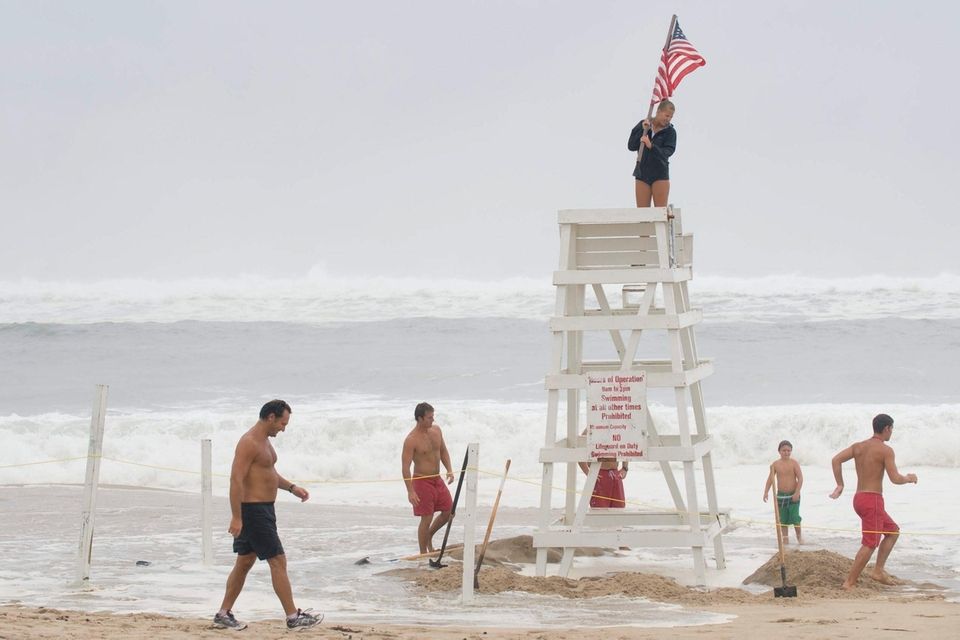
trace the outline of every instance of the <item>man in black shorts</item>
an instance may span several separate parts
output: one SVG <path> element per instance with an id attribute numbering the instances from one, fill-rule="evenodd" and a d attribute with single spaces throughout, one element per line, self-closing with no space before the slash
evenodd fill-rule
<path id="1" fill-rule="evenodd" d="M 247 625 L 237 620 L 231 610 L 243 587 L 247 574 L 257 559 L 266 560 L 269 565 L 274 589 L 284 609 L 288 628 L 311 627 L 322 621 L 323 615 L 302 611 L 295 606 L 287 571 L 285 554 L 277 532 L 274 505 L 278 489 L 289 491 L 303 502 L 310 498 L 308 491 L 283 478 L 274 467 L 278 456 L 268 440 L 285 430 L 290 418 L 291 408 L 284 400 L 273 400 L 262 406 L 258 421 L 240 439 L 236 448 L 230 479 L 230 502 L 232 515 L 229 531 L 234 537 L 233 550 L 238 554 L 235 565 L 227 580 L 225 593 L 220 611 L 214 616 L 214 625 L 221 628 L 244 629 Z"/>

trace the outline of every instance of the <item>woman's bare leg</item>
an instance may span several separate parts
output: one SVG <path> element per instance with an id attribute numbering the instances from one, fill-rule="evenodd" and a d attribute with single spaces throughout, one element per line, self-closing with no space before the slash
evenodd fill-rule
<path id="1" fill-rule="evenodd" d="M 652 195 L 651 186 L 640 180 L 635 180 L 636 198 L 636 206 L 639 208 L 646 207 L 650 207 L 651 195 Z"/>
<path id="2" fill-rule="evenodd" d="M 667 207 L 669 200 L 670 180 L 656 180 L 651 187 L 653 202 L 655 207 Z"/>

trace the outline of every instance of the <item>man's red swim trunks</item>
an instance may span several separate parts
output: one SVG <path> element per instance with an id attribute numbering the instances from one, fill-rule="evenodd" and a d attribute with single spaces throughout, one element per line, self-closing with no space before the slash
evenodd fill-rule
<path id="1" fill-rule="evenodd" d="M 870 492 L 857 492 L 853 499 L 853 505 L 856 513 L 862 518 L 862 545 L 875 549 L 880 544 L 881 532 L 899 532 L 899 527 L 885 511 L 884 500 L 882 494 Z"/>
<path id="2" fill-rule="evenodd" d="M 614 469 L 600 469 L 590 503 L 591 507 L 622 508 L 625 506 L 623 481 L 618 470 Z"/>
<path id="3" fill-rule="evenodd" d="M 413 483 L 413 488 L 420 500 L 419 505 L 414 507 L 414 516 L 431 515 L 438 511 L 450 511 L 452 507 L 452 499 L 449 490 L 440 476 L 427 478 L 414 478 Z"/>

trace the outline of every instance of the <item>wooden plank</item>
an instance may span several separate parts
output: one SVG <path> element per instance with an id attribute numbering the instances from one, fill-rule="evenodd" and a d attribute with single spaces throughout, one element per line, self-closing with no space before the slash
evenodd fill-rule
<path id="1" fill-rule="evenodd" d="M 666 511 L 638 510 L 611 508 L 593 508 L 587 513 L 584 524 L 588 527 L 610 527 L 608 528 L 631 526 L 666 527 L 678 527 L 685 526 L 686 514 L 680 514 L 676 512 Z M 717 516 L 708 512 L 700 512 L 700 519 L 701 527 L 713 528 L 717 523 Z M 729 512 L 725 511 L 718 514 L 722 521 L 729 521 Z"/>
<path id="2" fill-rule="evenodd" d="M 602 285 L 593 285 L 594 294 L 601 308 L 600 312 L 609 315 L 613 313 L 608 300 L 604 289 Z M 624 358 L 624 345 L 622 337 L 618 330 L 610 330 L 609 333 L 615 348 L 620 358 Z M 583 314 L 587 314 L 586 310 Z"/>
<path id="3" fill-rule="evenodd" d="M 651 315 L 657 315 L 661 316 L 665 315 L 665 310 L 661 308 L 647 309 L 646 305 L 647 301 L 645 299 L 642 304 L 632 305 L 626 308 L 611 308 L 608 314 L 601 309 L 585 309 L 584 316 L 634 316 L 641 315 L 645 313 Z"/>
<path id="4" fill-rule="evenodd" d="M 698 308 L 675 316 L 663 314 L 643 315 L 595 315 L 575 317 L 554 317 L 549 320 L 550 331 L 603 331 L 612 330 L 621 331 L 625 330 L 629 331 L 651 329 L 679 329 L 694 325 L 702 321 L 702 313 Z"/>
<path id="5" fill-rule="evenodd" d="M 641 359 L 634 361 L 633 366 L 630 370 L 644 370 L 650 373 L 664 373 L 671 372 L 671 361 L 663 359 Z M 615 371 L 620 368 L 620 362 L 616 360 L 591 360 L 582 363 L 582 367 L 585 372 L 600 371 L 606 370 Z M 701 358 L 698 366 L 712 365 L 714 360 L 713 358 Z"/>
<path id="6" fill-rule="evenodd" d="M 661 472 L 667 485 L 674 503 L 675 509 L 679 512 L 686 512 L 686 507 L 670 462 L 662 461 L 660 463 Z M 665 436 L 661 436 L 651 413 L 647 412 L 646 416 L 647 428 L 647 435 L 648 443 L 658 446 L 663 445 Z"/>
<path id="7" fill-rule="evenodd" d="M 679 266 L 688 266 L 692 265 L 693 257 L 693 237 L 690 233 L 682 236 L 677 244 L 678 249 L 677 262 Z"/>
<path id="8" fill-rule="evenodd" d="M 636 364 L 632 367 L 622 371 L 636 371 L 643 370 L 647 372 L 647 388 L 667 388 L 686 387 L 711 375 L 715 371 L 711 362 L 703 362 L 696 367 L 679 373 L 667 372 L 661 372 Z M 561 373 L 545 376 L 544 389 L 582 389 L 587 387 L 583 378 L 578 375 Z M 584 363 L 583 371 L 614 371 L 619 369 L 619 363 L 605 362 L 595 366 L 596 363 Z"/>
<path id="9" fill-rule="evenodd" d="M 201 517 L 202 551 L 201 556 L 203 565 L 212 566 L 214 558 L 213 554 L 212 513 L 213 506 L 212 485 L 212 441 L 208 439 L 201 439 Z"/>
<path id="10" fill-rule="evenodd" d="M 699 460 L 705 455 L 711 452 L 715 444 L 708 435 L 687 448 L 679 443 L 679 436 L 659 436 L 663 444 L 659 445 L 648 445 L 643 459 L 634 460 L 634 462 L 689 461 Z M 541 449 L 539 455 L 539 463 L 574 463 L 590 461 L 589 452 L 585 445 L 585 439 L 581 437 L 583 441 L 572 447 L 566 446 L 566 439 L 558 441 L 554 446 L 547 446 Z"/>
<path id="11" fill-rule="evenodd" d="M 654 251 L 620 251 L 616 252 L 577 252 L 577 267 L 596 267 L 601 266 L 613 268 L 622 267 L 628 268 L 645 266 L 658 267 L 658 253 Z"/>
<path id="12" fill-rule="evenodd" d="M 89 434 L 84 490 L 81 514 L 81 532 L 78 550 L 77 582 L 83 586 L 89 579 L 92 557 L 92 549 L 96 511 L 96 502 L 99 482 L 101 459 L 109 385 L 98 384 L 95 388 L 96 392 L 91 418 Z"/>
<path id="13" fill-rule="evenodd" d="M 668 218 L 668 212 L 667 207 L 650 207 L 646 208 L 622 208 L 600 209 L 567 209 L 558 211 L 558 224 L 581 223 L 625 223 L 648 222 L 665 222 Z"/>
<path id="14" fill-rule="evenodd" d="M 691 533 L 689 529 L 672 529 L 668 530 L 634 530 L 612 531 L 593 531 L 576 533 L 565 531 L 533 532 L 533 547 L 563 548 L 570 547 L 609 547 L 616 548 L 621 546 L 670 548 L 687 547 L 702 547 L 707 541 L 704 531 Z"/>
<path id="15" fill-rule="evenodd" d="M 578 238 L 576 247 L 578 252 L 630 251 L 657 251 L 657 245 L 656 238 L 647 236 L 639 237 L 634 236 L 632 237 L 584 237 Z"/>
<path id="16" fill-rule="evenodd" d="M 623 284 L 635 284 L 639 282 L 651 283 L 656 282 L 679 282 L 692 279 L 692 271 L 690 267 L 676 267 L 659 269 L 647 268 L 616 269 L 574 270 L 555 271 L 553 277 L 553 285 Z"/>
<path id="17" fill-rule="evenodd" d="M 647 238 L 655 241 L 655 223 L 625 223 L 623 224 L 586 224 L 564 225 L 573 228 L 578 245 L 585 239 L 592 238 L 604 239 L 611 238 L 626 238 L 630 239 Z"/>
<path id="18" fill-rule="evenodd" d="M 461 586 L 461 595 L 463 602 L 472 602 L 474 597 L 473 584 L 473 573 L 475 549 L 474 541 L 477 516 L 477 498 L 479 455 L 479 443 L 469 443 L 467 455 L 468 463 L 467 472 L 465 478 L 465 502 L 463 506 L 461 518 L 464 522 L 464 529 Z"/>

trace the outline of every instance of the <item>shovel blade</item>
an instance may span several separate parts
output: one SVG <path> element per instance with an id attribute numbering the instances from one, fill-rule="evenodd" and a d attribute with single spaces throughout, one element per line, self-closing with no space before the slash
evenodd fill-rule
<path id="1" fill-rule="evenodd" d="M 435 560 L 431 559 L 430 561 L 429 559 L 429 566 L 437 569 L 444 568 L 448 565 L 442 564 L 439 560 Z"/>
<path id="2" fill-rule="evenodd" d="M 774 587 L 774 594 L 775 598 L 782 597 L 797 597 L 797 586 L 783 586 L 781 587 Z"/>

